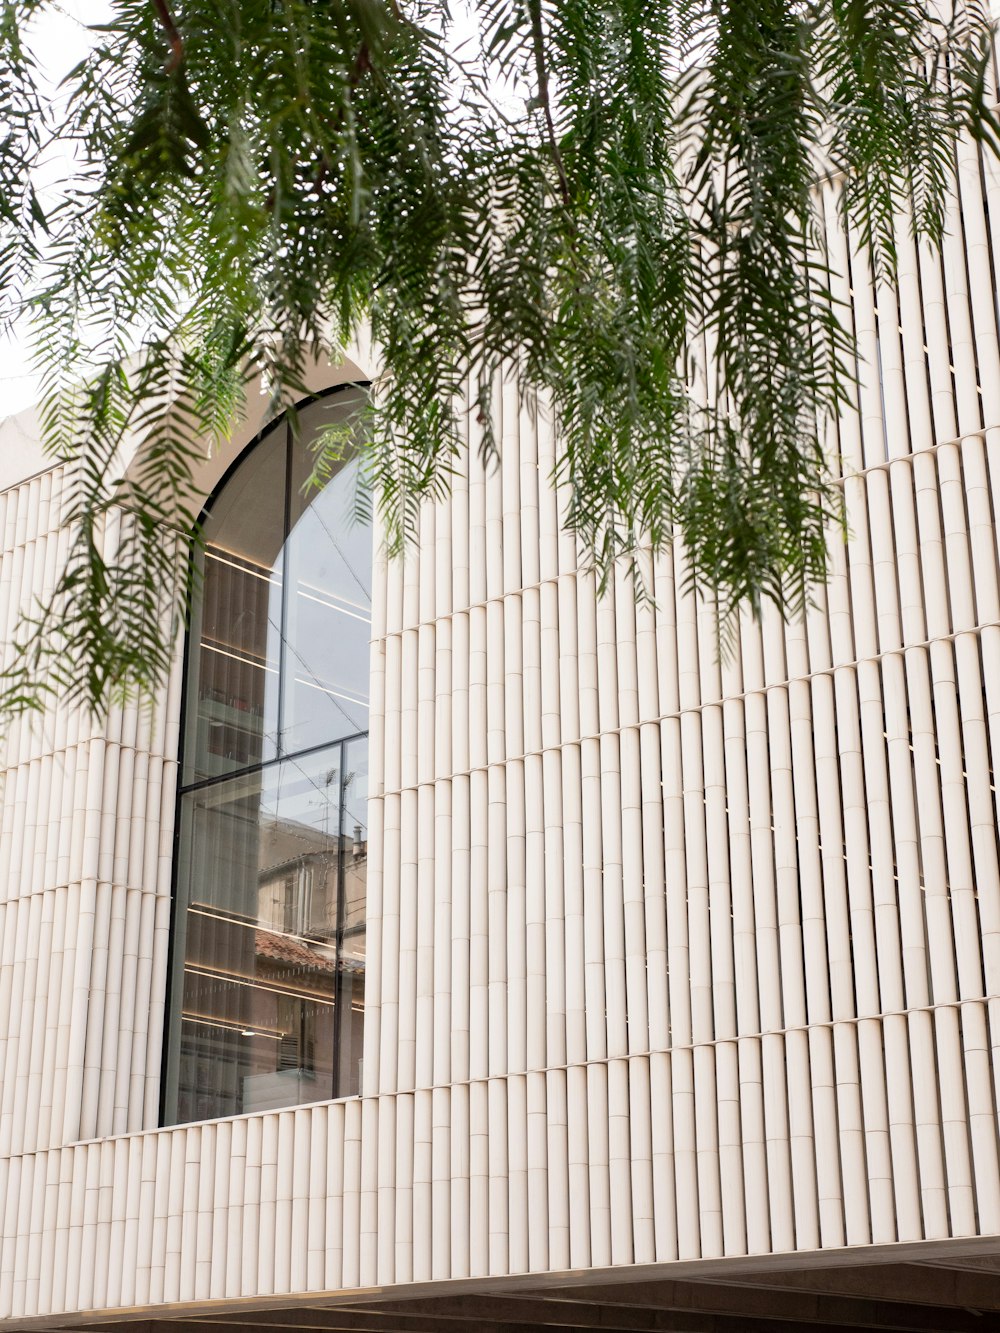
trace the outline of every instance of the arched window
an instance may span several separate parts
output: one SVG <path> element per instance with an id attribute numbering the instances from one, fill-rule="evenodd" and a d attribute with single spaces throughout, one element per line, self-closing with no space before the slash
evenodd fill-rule
<path id="1" fill-rule="evenodd" d="M 309 445 L 324 426 L 346 422 L 364 400 L 364 391 L 350 386 L 301 409 L 299 438 L 281 421 L 244 455 L 217 491 L 205 521 L 201 589 L 188 640 L 163 1122 L 182 1123 L 355 1094 L 358 1090 L 364 998 L 368 693 L 372 531 L 352 519 L 356 465 L 344 462 L 320 491 L 302 492 L 314 460 Z"/>

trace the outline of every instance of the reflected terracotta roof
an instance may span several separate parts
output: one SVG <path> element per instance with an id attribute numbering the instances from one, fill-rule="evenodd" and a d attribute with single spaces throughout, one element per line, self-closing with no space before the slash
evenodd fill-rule
<path id="1" fill-rule="evenodd" d="M 336 969 L 335 958 L 316 951 L 300 939 L 283 934 L 257 929 L 255 933 L 255 950 L 257 955 L 267 958 L 315 970 L 333 973 Z"/>

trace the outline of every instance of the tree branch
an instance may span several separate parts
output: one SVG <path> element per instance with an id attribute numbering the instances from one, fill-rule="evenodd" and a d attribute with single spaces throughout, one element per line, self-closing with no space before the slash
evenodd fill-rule
<path id="1" fill-rule="evenodd" d="M 183 61 L 184 55 L 183 39 L 168 5 L 165 0 L 153 0 L 154 7 L 171 49 L 171 53 L 166 62 L 165 68 L 168 75 L 173 74 Z"/>
<path id="2" fill-rule="evenodd" d="M 544 33 L 542 19 L 541 0 L 528 0 L 527 7 L 531 25 L 532 43 L 538 88 L 537 99 L 546 124 L 564 205 L 569 210 L 571 206 L 571 193 L 565 167 L 559 147 L 556 129 L 552 113 L 547 66 L 544 51 Z"/>

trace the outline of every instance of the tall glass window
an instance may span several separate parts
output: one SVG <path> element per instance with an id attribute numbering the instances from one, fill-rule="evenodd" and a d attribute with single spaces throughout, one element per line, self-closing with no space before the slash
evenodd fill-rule
<path id="1" fill-rule="evenodd" d="M 350 387 L 301 410 L 299 439 L 282 422 L 247 453 L 217 493 L 205 523 L 199 600 L 189 634 L 164 1111 L 164 1123 L 181 1123 L 355 1094 L 359 1086 L 364 999 L 368 692 L 372 531 L 352 519 L 356 466 L 346 461 L 320 491 L 302 492 L 312 464 L 311 441 L 326 424 L 347 420 L 364 400 L 363 391 Z"/>

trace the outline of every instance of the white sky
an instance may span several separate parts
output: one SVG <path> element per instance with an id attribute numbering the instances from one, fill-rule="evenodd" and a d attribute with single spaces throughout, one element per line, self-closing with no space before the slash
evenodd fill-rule
<path id="1" fill-rule="evenodd" d="M 62 0 L 57 4 L 44 5 L 33 21 L 31 47 L 49 83 L 52 95 L 57 97 L 59 83 L 83 57 L 94 40 L 86 26 L 107 21 L 111 11 L 111 0 Z M 23 321 L 10 338 L 0 335 L 0 420 L 17 413 L 36 401 L 40 391 L 39 377 L 31 369 L 30 332 Z M 64 151 L 54 151 L 48 155 L 35 185 L 44 196 L 45 186 L 63 183 L 72 172 L 72 156 Z M 453 16 L 452 41 L 457 48 L 476 31 L 469 0 L 459 0 L 452 8 Z"/>
<path id="2" fill-rule="evenodd" d="M 84 56 L 93 39 L 87 30 L 87 25 L 105 21 L 109 13 L 108 0 L 64 0 L 60 5 L 44 5 L 33 22 L 31 47 L 55 95 L 60 81 Z M 38 377 L 31 371 L 28 329 L 21 327 L 10 340 L 0 335 L 0 420 L 17 412 L 36 401 L 39 391 Z M 66 152 L 53 152 L 47 159 L 37 187 L 43 192 L 46 182 L 63 181 L 72 170 L 72 159 Z"/>

